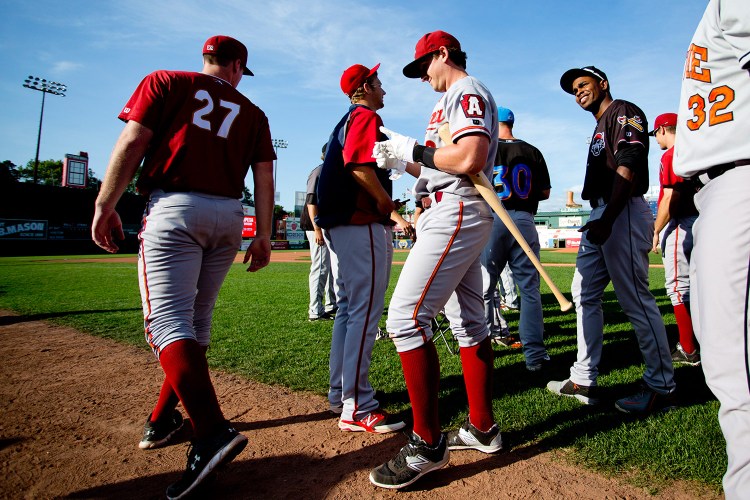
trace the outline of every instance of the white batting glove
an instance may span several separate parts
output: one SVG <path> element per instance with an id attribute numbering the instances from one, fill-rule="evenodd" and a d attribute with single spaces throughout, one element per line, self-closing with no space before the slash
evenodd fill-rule
<path id="1" fill-rule="evenodd" d="M 384 169 L 388 169 L 390 167 L 386 166 L 389 155 L 387 146 L 385 142 L 375 142 L 373 147 L 372 156 L 375 158 L 378 168 Z"/>
<path id="2" fill-rule="evenodd" d="M 381 126 L 379 130 L 388 137 L 388 140 L 383 142 L 388 146 L 389 156 L 408 162 L 413 162 L 413 149 L 417 142 L 416 139 L 396 133 L 382 126 Z"/>
<path id="3" fill-rule="evenodd" d="M 390 177 L 391 180 L 396 180 L 402 176 L 406 168 L 406 162 L 403 161 L 391 156 L 388 149 L 386 142 L 376 142 L 373 149 L 373 157 L 375 158 L 378 168 L 384 169 L 388 169 L 392 171 Z"/>
<path id="4" fill-rule="evenodd" d="M 389 177 L 392 180 L 396 180 L 400 178 L 406 170 L 406 162 L 402 160 L 395 158 L 388 158 L 386 164 L 387 168 L 391 169 L 391 173 Z"/>

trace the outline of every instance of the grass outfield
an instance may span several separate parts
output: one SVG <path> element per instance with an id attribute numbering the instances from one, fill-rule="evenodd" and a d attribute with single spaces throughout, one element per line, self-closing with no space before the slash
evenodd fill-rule
<path id="1" fill-rule="evenodd" d="M 542 283 L 545 318 L 546 342 L 553 363 L 545 374 L 527 372 L 521 352 L 495 346 L 494 414 L 514 448 L 537 447 L 562 450 L 573 461 L 609 474 L 625 474 L 635 483 L 657 491 L 676 478 L 719 489 L 726 464 L 724 441 L 717 422 L 718 404 L 706 387 L 700 368 L 677 366 L 675 372 L 682 407 L 675 411 L 641 420 L 616 412 L 613 401 L 631 392 L 643 373 L 642 359 L 630 326 L 618 304 L 611 285 L 605 293 L 605 344 L 599 379 L 607 404 L 592 409 L 572 399 L 555 396 L 544 389 L 548 380 L 566 378 L 576 353 L 575 312 L 562 313 L 549 289 Z M 209 360 L 211 367 L 236 373 L 258 381 L 321 394 L 326 394 L 331 322 L 307 322 L 307 275 L 309 263 L 274 263 L 259 273 L 245 273 L 245 265 L 233 265 L 217 301 Z M 33 318 L 71 326 L 87 333 L 145 347 L 136 266 L 99 255 L 96 262 L 80 262 L 81 257 L 0 257 L 0 306 Z M 375 343 L 370 378 L 385 409 L 411 417 L 398 354 L 390 340 Z M 459 357 L 450 354 L 443 343 L 437 344 L 441 362 L 441 418 L 444 429 L 456 427 L 468 416 Z M 650 269 L 651 287 L 664 317 L 672 344 L 677 336 L 672 309 L 663 289 L 663 268 Z M 573 267 L 550 266 L 546 269 L 568 298 Z M 573 263 L 576 253 L 542 252 L 543 263 Z M 385 302 L 392 293 L 402 266 L 395 265 Z M 517 330 L 518 313 L 507 314 L 511 330 Z M 406 253 L 396 253 L 396 260 L 405 260 Z M 660 263 L 658 256 L 652 256 L 652 263 Z"/>

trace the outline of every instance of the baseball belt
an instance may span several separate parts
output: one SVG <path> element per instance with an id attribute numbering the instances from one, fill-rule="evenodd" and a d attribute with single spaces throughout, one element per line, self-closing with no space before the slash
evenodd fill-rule
<path id="1" fill-rule="evenodd" d="M 723 164 L 712 167 L 701 173 L 691 177 L 692 182 L 696 185 L 698 189 L 704 187 L 708 182 L 733 169 L 737 167 L 750 165 L 750 160 L 739 160 L 737 161 Z"/>

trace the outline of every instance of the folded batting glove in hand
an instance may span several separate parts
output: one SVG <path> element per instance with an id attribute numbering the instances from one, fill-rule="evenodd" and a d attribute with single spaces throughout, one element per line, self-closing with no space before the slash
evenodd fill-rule
<path id="1" fill-rule="evenodd" d="M 379 130 L 388 137 L 388 141 L 384 141 L 388 148 L 390 155 L 401 160 L 409 162 L 413 162 L 413 151 L 416 144 L 416 139 L 396 133 L 382 126 L 381 126 Z"/>
<path id="2" fill-rule="evenodd" d="M 384 169 L 388 169 L 393 171 L 390 176 L 390 180 L 396 180 L 402 176 L 406 168 L 406 162 L 398 159 L 390 155 L 386 142 L 376 142 L 373 149 L 373 157 L 375 158 L 378 168 Z"/>
<path id="3" fill-rule="evenodd" d="M 406 170 L 406 162 L 402 160 L 395 158 L 388 158 L 386 161 L 386 168 L 391 169 L 391 173 L 389 177 L 392 180 L 396 180 L 400 178 Z"/>
<path id="4" fill-rule="evenodd" d="M 374 145 L 372 155 L 376 162 L 378 168 L 384 169 L 388 169 L 391 167 L 386 166 L 387 160 L 392 157 L 389 154 L 388 148 L 386 142 L 375 142 Z"/>

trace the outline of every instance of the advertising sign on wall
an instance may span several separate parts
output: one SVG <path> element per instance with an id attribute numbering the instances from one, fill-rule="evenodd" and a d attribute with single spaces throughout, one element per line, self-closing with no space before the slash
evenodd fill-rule
<path id="1" fill-rule="evenodd" d="M 12 240 L 25 239 L 23 240 L 36 239 L 46 239 L 47 235 L 48 221 L 44 220 L 1 219 L 0 220 L 0 239 Z"/>
<path id="2" fill-rule="evenodd" d="M 300 228 L 300 219 L 297 217 L 287 217 L 286 222 L 286 239 L 289 243 L 289 248 L 295 249 L 304 248 L 305 238 L 305 231 Z"/>
<path id="3" fill-rule="evenodd" d="M 256 216 L 250 216 L 246 215 L 244 218 L 242 236 L 244 238 L 254 238 L 256 235 L 257 226 L 256 228 Z"/>

